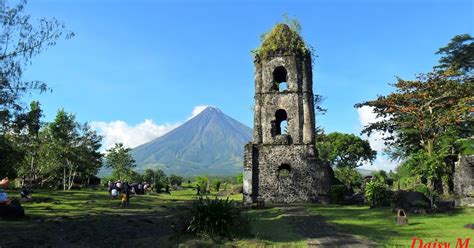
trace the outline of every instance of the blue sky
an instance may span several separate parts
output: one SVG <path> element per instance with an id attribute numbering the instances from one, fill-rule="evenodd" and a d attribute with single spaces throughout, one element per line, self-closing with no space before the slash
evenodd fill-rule
<path id="1" fill-rule="evenodd" d="M 131 139 L 129 145 L 133 145 L 161 134 L 187 120 L 197 106 L 212 105 L 248 126 L 253 127 L 253 114 L 250 108 L 253 103 L 253 62 L 250 51 L 259 45 L 259 36 L 283 19 L 282 14 L 287 13 L 300 21 L 305 41 L 315 47 L 318 57 L 313 68 L 315 93 L 323 95 L 327 98 L 323 105 L 330 110 L 325 116 L 317 116 L 317 124 L 323 126 L 327 132 L 335 131 L 359 134 L 363 122 L 374 118 L 368 113 L 358 111 L 352 106 L 356 103 L 374 98 L 379 94 L 388 94 L 392 89 L 387 83 L 395 81 L 395 76 L 412 79 L 416 73 L 429 71 L 439 58 L 433 54 L 456 34 L 467 33 L 473 34 L 474 7 L 472 1 L 403 0 L 399 1 L 366 0 L 356 1 L 289 1 L 217 1 L 196 1 L 172 0 L 162 1 L 140 0 L 129 1 L 61 0 L 35 0 L 28 3 L 27 11 L 33 18 L 54 17 L 64 22 L 76 35 L 73 39 L 60 42 L 36 57 L 26 71 L 25 78 L 43 80 L 53 89 L 52 93 L 35 95 L 25 100 L 36 99 L 42 103 L 46 121 L 51 120 L 59 108 L 76 113 L 78 120 L 91 122 L 109 138 L 109 143 L 118 139 Z"/>

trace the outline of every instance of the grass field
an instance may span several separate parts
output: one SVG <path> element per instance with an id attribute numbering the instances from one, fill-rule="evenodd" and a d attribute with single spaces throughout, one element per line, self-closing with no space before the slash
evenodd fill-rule
<path id="1" fill-rule="evenodd" d="M 0 240 L 0 247 L 45 246 L 74 246 L 78 247 L 91 246 L 130 246 L 134 247 L 165 246 L 171 246 L 181 243 L 189 246 L 206 245 L 217 243 L 223 245 L 249 247 L 277 246 L 306 247 L 307 241 L 312 236 L 300 231 L 302 225 L 307 229 L 315 229 L 319 228 L 308 220 L 313 216 L 334 224 L 336 229 L 389 247 L 402 246 L 410 246 L 413 237 L 423 238 L 424 242 L 443 241 L 450 242 L 453 248 L 458 238 L 473 238 L 474 231 L 462 227 L 469 223 L 474 223 L 474 208 L 460 208 L 449 214 L 415 215 L 408 215 L 409 226 L 396 226 L 395 215 L 389 208 L 370 209 L 365 206 L 353 206 L 302 204 L 295 205 L 307 212 L 310 216 L 292 216 L 285 212 L 284 205 L 274 205 L 260 210 L 247 208 L 243 209 L 251 220 L 251 234 L 234 240 L 215 240 L 184 235 L 177 231 L 185 218 L 192 201 L 197 199 L 194 189 L 185 189 L 165 194 L 156 194 L 133 196 L 128 208 L 119 208 L 119 199 L 111 199 L 105 190 L 53 191 L 34 192 L 34 198 L 38 202 L 28 202 L 23 204 L 28 218 L 16 221 L 0 220 L 0 232 L 3 236 Z M 229 198 L 239 202 L 242 198 L 241 194 L 229 195 Z M 19 194 L 17 192 L 10 192 L 11 197 Z M 214 198 L 217 194 L 214 191 L 210 196 Z"/>
<path id="2" fill-rule="evenodd" d="M 380 208 L 370 209 L 365 206 L 338 206 L 334 205 L 326 206 L 318 205 L 308 207 L 312 213 L 321 215 L 327 218 L 327 220 L 336 224 L 342 229 L 353 234 L 366 237 L 380 244 L 384 244 L 390 246 L 402 246 L 404 247 L 411 246 L 413 237 L 421 238 L 426 242 L 432 242 L 436 240 L 450 242 L 454 248 L 458 237 L 465 239 L 474 237 L 474 230 L 465 228 L 463 226 L 469 223 L 474 223 L 474 208 L 458 208 L 454 212 L 446 214 L 414 215 L 408 215 L 409 225 L 405 226 L 398 226 L 395 222 L 396 215 L 392 212 L 390 208 Z"/>

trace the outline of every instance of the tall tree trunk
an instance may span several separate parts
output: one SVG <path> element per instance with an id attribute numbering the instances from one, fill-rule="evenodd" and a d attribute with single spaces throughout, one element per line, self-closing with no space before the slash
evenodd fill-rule
<path id="1" fill-rule="evenodd" d="M 68 159 L 68 169 L 69 167 L 67 182 L 68 180 L 68 185 L 67 190 L 70 190 L 74 184 L 75 174 L 76 174 L 77 166 L 74 166 Z"/>
<path id="2" fill-rule="evenodd" d="M 31 158 L 30 169 L 30 173 L 28 173 L 30 178 L 29 177 L 30 182 L 29 187 L 32 187 L 32 183 L 37 181 L 36 180 L 36 179 L 34 171 L 34 164 L 35 152 L 33 152 L 33 154 Z"/>
<path id="3" fill-rule="evenodd" d="M 66 168 L 67 167 L 63 166 L 63 191 L 66 191 Z"/>
<path id="4" fill-rule="evenodd" d="M 452 192 L 450 192 L 449 181 L 449 176 L 443 176 L 442 179 L 442 183 L 443 195 L 448 195 Z"/>
<path id="5" fill-rule="evenodd" d="M 434 203 L 433 195 L 434 191 L 434 182 L 433 180 L 428 178 L 427 181 L 428 188 L 430 193 L 429 197 L 431 205 L 432 207 Z"/>

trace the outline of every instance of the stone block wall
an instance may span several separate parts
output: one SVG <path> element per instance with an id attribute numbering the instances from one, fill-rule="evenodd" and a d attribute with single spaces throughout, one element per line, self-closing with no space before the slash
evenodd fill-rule
<path id="1" fill-rule="evenodd" d="M 455 163 L 455 169 L 453 177 L 454 191 L 460 198 L 457 205 L 466 206 L 470 206 L 474 207 L 474 155 L 466 155 L 464 156 L 459 156 L 458 162 Z"/>

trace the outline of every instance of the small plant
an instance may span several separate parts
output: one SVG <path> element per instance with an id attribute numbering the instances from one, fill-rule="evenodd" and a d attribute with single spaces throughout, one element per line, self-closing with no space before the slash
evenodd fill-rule
<path id="1" fill-rule="evenodd" d="M 365 196 L 367 201 L 370 205 L 372 207 L 384 205 L 389 204 L 392 196 L 391 195 L 392 192 L 388 189 L 386 187 L 384 183 L 378 180 L 372 180 L 366 184 L 365 191 Z"/>
<path id="2" fill-rule="evenodd" d="M 239 234 L 245 233 L 249 229 L 247 229 L 249 222 L 247 218 L 243 217 L 239 209 L 234 206 L 233 202 L 228 199 L 218 199 L 200 198 L 194 202 L 191 210 L 192 218 L 187 229 L 190 232 L 203 235 L 207 235 L 213 237 L 221 236 L 223 237 L 232 238 Z"/>
<path id="3" fill-rule="evenodd" d="M 221 180 L 217 179 L 214 179 L 212 182 L 212 186 L 215 191 L 219 191 L 222 183 Z"/>
<path id="4" fill-rule="evenodd" d="M 209 181 L 207 176 L 202 177 L 198 176 L 196 179 L 197 184 L 197 188 L 198 186 L 200 190 L 200 195 L 206 195 L 208 192 L 209 185 Z"/>

